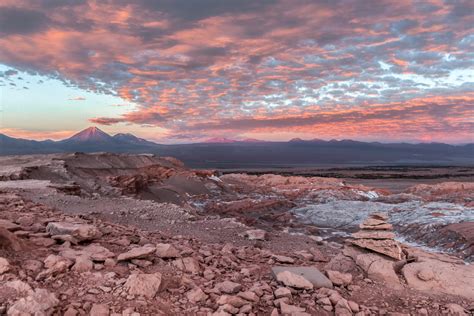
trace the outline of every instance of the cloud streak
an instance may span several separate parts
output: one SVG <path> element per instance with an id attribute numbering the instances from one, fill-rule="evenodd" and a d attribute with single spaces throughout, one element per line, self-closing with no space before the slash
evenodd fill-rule
<path id="1" fill-rule="evenodd" d="M 122 123 L 162 127 L 186 140 L 197 133 L 207 138 L 223 131 L 230 134 L 241 134 L 246 132 L 287 131 L 320 134 L 329 127 L 342 137 L 364 135 L 373 136 L 423 138 L 430 132 L 443 137 L 453 132 L 465 138 L 473 123 L 464 121 L 472 105 L 474 58 L 474 16 L 473 1 L 324 1 L 286 0 L 264 1 L 168 1 L 104 2 L 88 1 L 68 2 L 23 0 L 1 4 L 0 9 L 0 25 L 8 25 L 2 29 L 0 61 L 16 69 L 62 79 L 66 84 L 93 91 L 115 95 L 138 106 L 120 117 L 91 117 L 91 122 L 107 125 Z M 13 22 L 12 17 L 30 16 L 28 24 Z"/>

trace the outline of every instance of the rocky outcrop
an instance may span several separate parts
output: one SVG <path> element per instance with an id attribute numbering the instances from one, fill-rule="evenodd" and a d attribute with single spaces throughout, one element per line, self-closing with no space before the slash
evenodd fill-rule
<path id="1" fill-rule="evenodd" d="M 386 231 L 393 229 L 392 225 L 387 223 L 388 215 L 381 213 L 373 213 L 359 226 L 362 230 L 352 235 L 355 239 L 350 241 L 353 245 L 379 253 L 400 261 L 403 256 L 401 246 L 393 238 L 396 236 L 392 233 Z"/>

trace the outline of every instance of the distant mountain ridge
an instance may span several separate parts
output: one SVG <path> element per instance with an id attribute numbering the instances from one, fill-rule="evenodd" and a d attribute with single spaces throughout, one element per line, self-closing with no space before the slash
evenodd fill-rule
<path id="1" fill-rule="evenodd" d="M 229 168 L 250 167 L 285 166 L 337 164 L 362 164 L 369 165 L 392 164 L 439 164 L 474 165 L 474 144 L 458 145 L 452 145 L 440 143 L 422 143 L 418 144 L 365 142 L 350 140 L 335 140 L 325 141 L 320 139 L 304 140 L 296 138 L 286 142 L 270 142 L 253 139 L 236 140 L 227 138 L 213 138 L 201 143 L 167 145 L 155 143 L 135 136 L 129 133 L 119 133 L 112 136 L 96 127 L 89 127 L 64 140 L 56 141 L 47 140 L 39 141 L 15 138 L 0 133 L 0 155 L 38 154 L 68 152 L 93 152 L 152 153 L 164 156 L 173 156 L 183 161 L 190 166 L 195 167 Z"/>

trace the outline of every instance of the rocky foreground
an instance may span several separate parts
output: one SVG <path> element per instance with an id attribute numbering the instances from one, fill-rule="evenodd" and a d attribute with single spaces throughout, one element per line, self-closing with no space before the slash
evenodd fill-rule
<path id="1" fill-rule="evenodd" d="M 398 242 L 397 212 L 371 211 L 363 214 L 363 218 L 347 237 L 333 239 L 320 236 L 317 227 L 299 223 L 293 214 L 281 210 L 299 206 L 302 201 L 343 200 L 400 199 L 419 191 L 395 196 L 370 188 L 347 186 L 335 179 L 236 175 L 216 176 L 213 172 L 187 170 L 178 161 L 161 158 L 159 165 L 148 156 L 129 159 L 116 156 L 75 155 L 53 159 L 40 157 L 3 169 L 3 181 L 0 185 L 0 314 L 15 315 L 342 315 L 466 315 L 474 313 L 474 266 L 465 263 L 463 253 L 470 249 L 463 244 L 457 256 L 430 252 Z M 433 200 L 442 198 L 466 205 L 470 202 L 470 189 L 463 187 L 461 191 L 452 185 L 424 188 L 422 199 Z M 462 243 L 462 238 L 452 237 L 455 243 Z M 113 165 L 122 167 L 120 175 Z"/>

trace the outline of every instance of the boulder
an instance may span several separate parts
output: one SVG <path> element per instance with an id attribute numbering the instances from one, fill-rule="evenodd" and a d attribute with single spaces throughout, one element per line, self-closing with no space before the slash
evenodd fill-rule
<path id="1" fill-rule="evenodd" d="M 362 268 L 367 275 L 368 278 L 375 281 L 384 282 L 388 286 L 395 289 L 401 289 L 402 287 L 399 279 L 394 269 L 393 265 L 394 261 L 387 259 L 382 256 L 376 254 L 370 253 L 364 253 L 356 256 L 355 261 L 358 266 Z"/>
<path id="2" fill-rule="evenodd" d="M 131 274 L 124 285 L 124 289 L 131 295 L 135 295 L 142 296 L 149 298 L 153 298 L 157 294 L 160 289 L 162 281 L 162 274 L 157 272 L 152 274 L 141 274 L 143 273 L 135 274 Z"/>
<path id="3" fill-rule="evenodd" d="M 171 258 L 175 258 L 179 257 L 179 251 L 171 244 L 167 244 L 161 243 L 156 245 L 156 255 L 161 258 L 166 259 Z"/>
<path id="4" fill-rule="evenodd" d="M 18 299 L 8 310 L 8 315 L 47 315 L 51 314 L 52 309 L 58 305 L 60 301 L 56 298 L 55 294 L 51 293 L 44 289 L 37 289 L 26 297 Z"/>
<path id="5" fill-rule="evenodd" d="M 322 273 L 318 269 L 314 267 L 302 266 L 289 267 L 281 266 L 272 267 L 272 272 L 275 277 L 281 272 L 288 271 L 294 274 L 301 276 L 312 284 L 315 288 L 319 288 L 323 287 L 328 288 L 332 288 L 333 286 L 332 282 Z"/>
<path id="6" fill-rule="evenodd" d="M 402 269 L 402 273 L 407 282 L 408 286 L 417 290 L 445 294 L 457 295 L 465 298 L 469 300 L 474 301 L 474 272 L 474 266 L 441 261 L 441 260 L 422 258 L 423 261 L 406 264 Z"/>
<path id="7" fill-rule="evenodd" d="M 342 273 L 338 271 L 328 270 L 326 272 L 329 278 L 332 282 L 334 284 L 340 286 L 345 286 L 349 285 L 352 281 L 352 275 L 348 273 Z"/>
<path id="8" fill-rule="evenodd" d="M 84 241 L 93 240 L 101 237 L 102 235 L 100 231 L 95 226 L 81 223 L 59 222 L 49 222 L 46 228 L 47 232 L 51 235 L 70 235 L 80 241 Z"/>
<path id="9" fill-rule="evenodd" d="M 133 248 L 130 250 L 126 252 L 119 255 L 118 254 L 117 260 L 120 261 L 135 259 L 140 258 L 145 258 L 147 257 L 156 251 L 156 248 L 152 246 L 142 246 L 144 247 L 139 247 Z"/>

